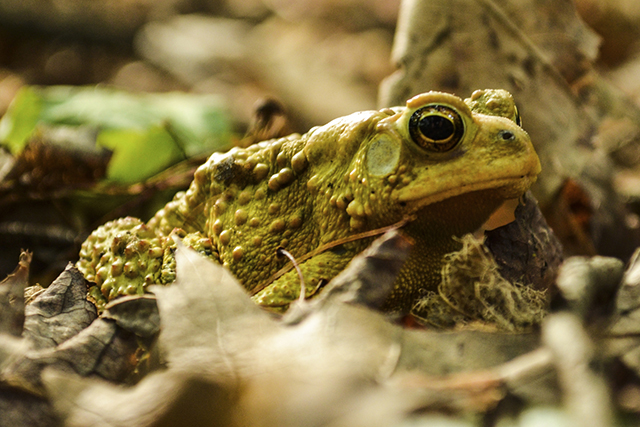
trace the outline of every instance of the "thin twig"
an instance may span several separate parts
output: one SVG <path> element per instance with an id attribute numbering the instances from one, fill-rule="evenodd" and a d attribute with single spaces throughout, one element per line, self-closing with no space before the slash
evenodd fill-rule
<path id="1" fill-rule="evenodd" d="M 298 263 L 300 264 L 323 252 L 343 244 L 383 234 L 389 231 L 397 229 L 404 226 L 415 219 L 415 216 L 407 216 L 400 221 L 392 225 L 360 233 L 333 241 L 318 247 L 314 250 L 307 253 L 298 259 Z M 269 277 L 265 282 L 250 290 L 252 296 L 255 295 L 262 290 L 267 287 L 279 278 L 290 271 L 294 267 L 292 264 L 288 264 Z"/>
<path id="2" fill-rule="evenodd" d="M 305 301 L 306 295 L 305 296 L 306 290 L 306 286 L 302 272 L 300 268 L 299 264 L 290 252 L 281 247 L 277 248 L 277 254 L 281 256 L 283 255 L 287 257 L 291 262 L 293 266 L 296 270 L 299 277 L 301 290 L 299 296 L 299 302 L 301 303 Z"/>

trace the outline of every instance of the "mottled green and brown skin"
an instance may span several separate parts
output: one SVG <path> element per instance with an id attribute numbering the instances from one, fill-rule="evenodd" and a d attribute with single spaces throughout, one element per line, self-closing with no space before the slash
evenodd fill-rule
<path id="1" fill-rule="evenodd" d="M 174 245 L 168 236 L 177 232 L 190 245 L 230 269 L 260 305 L 281 311 L 300 294 L 300 281 L 294 269 L 273 280 L 274 274 L 289 262 L 275 254 L 280 246 L 299 259 L 323 246 L 350 236 L 396 223 L 410 216 L 416 218 L 402 229 L 416 242 L 408 261 L 402 269 L 384 309 L 393 312 L 405 312 L 422 292 L 435 289 L 439 282 L 443 255 L 460 248 L 454 237 L 476 230 L 505 200 L 520 197 L 535 180 L 541 166 L 528 136 L 519 125 L 519 118 L 511 95 L 501 90 L 477 91 L 467 101 L 446 93 L 429 92 L 410 99 L 405 107 L 356 113 L 315 128 L 301 136 L 297 134 L 214 155 L 196 171 L 191 187 L 159 211 L 147 225 L 130 218 L 100 227 L 83 245 L 78 267 L 96 285 L 91 292 L 98 304 L 122 294 L 142 293 L 148 284 L 172 282 L 175 274 L 172 253 Z M 301 263 L 308 297 L 343 269 L 351 259 L 371 242 L 371 237 L 347 243 L 318 253 Z"/>

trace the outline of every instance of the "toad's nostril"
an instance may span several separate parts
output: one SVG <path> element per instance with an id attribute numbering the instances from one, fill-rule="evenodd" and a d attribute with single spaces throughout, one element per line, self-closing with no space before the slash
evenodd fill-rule
<path id="1" fill-rule="evenodd" d="M 506 130 L 504 131 L 500 131 L 500 136 L 503 140 L 507 141 L 515 139 L 515 135 L 510 131 L 506 131 Z"/>

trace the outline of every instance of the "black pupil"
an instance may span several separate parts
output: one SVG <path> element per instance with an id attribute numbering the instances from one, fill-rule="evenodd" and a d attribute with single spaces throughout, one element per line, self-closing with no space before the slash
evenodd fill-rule
<path id="1" fill-rule="evenodd" d="M 421 133 L 426 137 L 434 141 L 444 140 L 452 136 L 454 132 L 454 126 L 451 120 L 441 116 L 435 115 L 424 117 L 420 120 L 418 126 Z"/>

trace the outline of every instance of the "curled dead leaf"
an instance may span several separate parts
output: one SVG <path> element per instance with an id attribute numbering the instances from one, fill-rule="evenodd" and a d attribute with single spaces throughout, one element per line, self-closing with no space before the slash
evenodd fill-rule
<path id="1" fill-rule="evenodd" d="M 29 265 L 33 256 L 28 252 L 22 252 L 20 256 L 20 260 L 18 265 L 12 274 L 11 274 L 0 283 L 0 333 L 4 333 L 19 337 L 22 333 L 23 325 L 25 317 L 24 313 L 25 301 L 24 294 L 25 290 L 28 285 L 29 271 Z"/>

